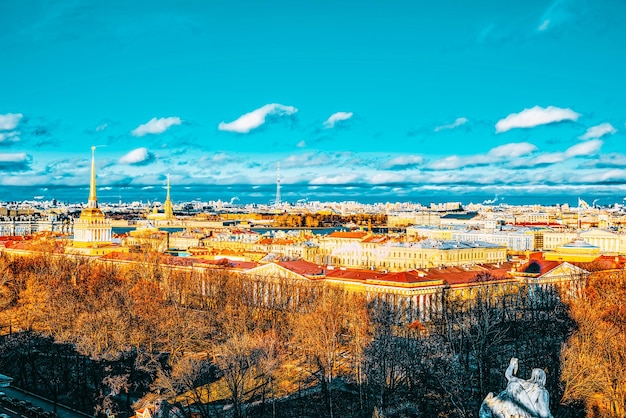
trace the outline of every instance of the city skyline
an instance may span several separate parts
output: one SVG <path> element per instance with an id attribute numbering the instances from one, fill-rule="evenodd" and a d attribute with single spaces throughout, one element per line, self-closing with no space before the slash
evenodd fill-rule
<path id="1" fill-rule="evenodd" d="M 169 172 L 174 192 L 183 188 L 232 189 L 231 197 L 247 189 L 264 191 L 263 198 L 276 192 L 276 168 L 278 163 L 283 201 L 302 198 L 387 196 L 397 200 L 421 194 L 476 195 L 626 195 L 626 154 L 622 145 L 626 128 L 626 89 L 622 76 L 626 58 L 619 50 L 626 31 L 619 19 L 626 11 L 624 2 L 554 1 L 532 2 L 406 2 L 364 2 L 356 9 L 348 2 L 183 2 L 144 2 L 122 3 L 14 1 L 0 3 L 0 53 L 5 64 L 0 67 L 0 185 L 7 196 L 12 186 L 45 188 L 88 187 L 91 145 L 97 146 L 98 188 L 135 190 L 163 186 Z"/>

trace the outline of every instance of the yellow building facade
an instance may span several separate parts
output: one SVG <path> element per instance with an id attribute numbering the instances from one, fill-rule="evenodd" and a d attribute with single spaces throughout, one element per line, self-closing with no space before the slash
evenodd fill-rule
<path id="1" fill-rule="evenodd" d="M 354 268 L 394 271 L 403 271 L 421 268 L 434 268 L 444 266 L 456 266 L 491 263 L 501 263 L 507 261 L 507 248 L 499 245 L 482 242 L 469 242 L 426 240 L 415 242 L 394 242 L 389 240 L 384 236 L 370 236 L 364 233 L 344 233 L 336 232 L 320 239 L 319 246 L 312 259 L 307 260 L 316 263 Z"/>
<path id="2" fill-rule="evenodd" d="M 578 262 L 591 262 L 598 258 L 601 254 L 601 248 L 591 244 L 579 237 L 573 240 L 573 241 L 558 247 L 553 251 L 543 253 L 545 259 L 551 261 Z"/>
<path id="3" fill-rule="evenodd" d="M 607 254 L 626 255 L 626 234 L 600 229 L 590 229 L 579 232 L 545 232 L 543 235 L 543 250 L 554 250 L 575 240 L 578 236 L 590 244 L 600 248 L 600 253 Z"/>

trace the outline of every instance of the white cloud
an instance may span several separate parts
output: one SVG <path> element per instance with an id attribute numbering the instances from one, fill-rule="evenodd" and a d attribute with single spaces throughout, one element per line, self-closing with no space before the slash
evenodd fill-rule
<path id="1" fill-rule="evenodd" d="M 356 174 L 341 174 L 334 176 L 320 176 L 313 179 L 308 184 L 315 185 L 339 185 L 353 183 L 358 182 L 358 180 L 363 180 Z"/>
<path id="2" fill-rule="evenodd" d="M 139 165 L 150 161 L 154 159 L 154 155 L 150 153 L 147 149 L 142 147 L 143 148 L 138 148 L 126 154 L 119 159 L 119 164 Z"/>
<path id="3" fill-rule="evenodd" d="M 453 155 L 434 162 L 429 167 L 433 169 L 451 170 L 463 167 L 486 165 L 508 161 L 530 154 L 538 149 L 536 146 L 527 142 L 509 143 L 491 149 L 487 154 L 464 156 Z"/>
<path id="4" fill-rule="evenodd" d="M 333 161 L 332 157 L 326 154 L 307 153 L 303 154 L 295 155 L 290 155 L 290 156 L 281 161 L 281 168 L 287 168 L 311 167 L 327 165 Z"/>
<path id="5" fill-rule="evenodd" d="M 406 177 L 396 172 L 384 172 L 382 173 L 377 173 L 372 176 L 369 181 L 370 184 L 381 184 L 396 183 L 400 183 L 406 180 Z"/>
<path id="6" fill-rule="evenodd" d="M 600 168 L 609 168 L 616 167 L 620 168 L 622 167 L 626 167 L 626 155 L 618 153 L 611 153 L 605 154 L 600 155 L 598 161 L 594 162 L 593 166 Z"/>
<path id="7" fill-rule="evenodd" d="M 522 159 L 511 162 L 510 166 L 516 168 L 527 168 L 539 166 L 550 165 L 560 163 L 566 160 L 565 154 L 561 152 L 555 152 L 553 153 L 545 153 L 537 156 L 533 158 Z"/>
<path id="8" fill-rule="evenodd" d="M 537 29 L 540 32 L 557 29 L 578 19 L 588 11 L 583 9 L 581 2 L 565 0 L 554 0 L 549 6 L 538 21 L 541 22 Z"/>
<path id="9" fill-rule="evenodd" d="M 468 119 L 464 117 L 459 117 L 461 118 L 458 118 L 453 122 L 449 124 L 439 126 L 435 127 L 434 131 L 437 132 L 444 130 L 453 129 L 462 125 L 463 125 L 468 122 Z"/>
<path id="10" fill-rule="evenodd" d="M 139 126 L 130 132 L 134 136 L 143 136 L 147 134 L 159 134 L 164 132 L 172 126 L 176 125 L 180 125 L 182 122 L 180 118 L 178 117 L 157 118 L 155 117 L 146 123 Z"/>
<path id="11" fill-rule="evenodd" d="M 622 169 L 611 169 L 611 170 L 595 172 L 586 175 L 581 178 L 582 181 L 592 183 L 602 182 L 602 183 L 606 182 L 625 181 L 626 179 L 626 170 Z"/>
<path id="12" fill-rule="evenodd" d="M 299 148 L 303 148 L 306 147 L 306 143 L 305 140 L 300 140 L 302 141 L 298 142 L 296 146 Z"/>
<path id="13" fill-rule="evenodd" d="M 334 127 L 336 123 L 350 119 L 353 115 L 353 113 L 351 112 L 337 112 L 333 114 L 323 123 L 324 127 L 324 128 L 329 129 Z"/>
<path id="14" fill-rule="evenodd" d="M 14 142 L 19 141 L 19 132 L 17 131 L 12 131 L 10 132 L 4 133 L 0 132 L 0 143 L 5 142 L 10 142 L 8 141 Z"/>
<path id="15" fill-rule="evenodd" d="M 415 155 L 402 155 L 404 156 L 399 156 L 392 159 L 383 164 L 383 168 L 390 169 L 402 169 L 414 167 L 423 164 L 424 160 L 423 156 Z"/>
<path id="16" fill-rule="evenodd" d="M 569 148 L 565 152 L 565 156 L 569 158 L 581 156 L 588 156 L 596 154 L 600 149 L 603 143 L 601 140 L 595 139 L 591 140 L 577 144 Z"/>
<path id="17" fill-rule="evenodd" d="M 226 164 L 231 162 L 236 161 L 236 159 L 230 155 L 227 154 L 222 152 L 223 153 L 218 153 L 214 155 L 210 159 L 211 162 L 215 164 Z"/>
<path id="18" fill-rule="evenodd" d="M 29 156 L 25 153 L 0 153 L 0 163 L 23 163 L 29 161 Z"/>
<path id="19" fill-rule="evenodd" d="M 446 157 L 440 160 L 433 162 L 429 167 L 436 170 L 448 170 L 457 169 L 466 165 L 468 160 L 460 157 L 456 155 L 451 155 L 453 156 Z"/>
<path id="20" fill-rule="evenodd" d="M 618 131 L 609 123 L 602 123 L 602 124 L 590 127 L 583 135 L 578 138 L 582 140 L 593 139 L 598 139 L 606 135 L 611 135 L 616 133 Z"/>
<path id="21" fill-rule="evenodd" d="M 0 153 L 0 170 L 17 171 L 24 171 L 29 169 L 31 158 L 28 154 L 24 153 Z M 4 180 L 13 176 L 0 176 Z"/>
<path id="22" fill-rule="evenodd" d="M 105 123 L 103 124 L 102 124 L 96 127 L 96 131 L 99 132 L 104 130 L 109 126 L 107 125 L 109 124 Z"/>
<path id="23" fill-rule="evenodd" d="M 531 153 L 537 150 L 536 146 L 530 143 L 526 142 L 520 143 L 510 143 L 499 146 L 492 149 L 488 152 L 488 156 L 504 159 L 517 158 Z"/>
<path id="24" fill-rule="evenodd" d="M 16 128 L 19 122 L 23 116 L 22 114 L 17 114 L 7 113 L 9 114 L 0 115 L 0 130 L 12 130 Z"/>
<path id="25" fill-rule="evenodd" d="M 284 116 L 291 115 L 297 112 L 296 108 L 292 106 L 287 106 L 280 104 L 274 103 L 272 104 L 267 104 L 261 107 L 243 115 L 231 122 L 220 122 L 218 126 L 218 130 L 241 133 L 247 133 L 265 123 L 267 115 Z"/>
<path id="26" fill-rule="evenodd" d="M 552 153 L 548 153 L 542 154 L 533 159 L 531 165 L 549 165 L 559 163 L 565 161 L 565 154 L 561 152 L 556 152 Z"/>
<path id="27" fill-rule="evenodd" d="M 582 115 L 568 108 L 561 108 L 550 106 L 544 108 L 536 106 L 529 109 L 525 109 L 518 113 L 511 113 L 506 118 L 499 120 L 496 124 L 496 132 L 501 133 L 516 128 L 529 128 L 537 126 L 569 120 L 575 121 Z"/>
<path id="28" fill-rule="evenodd" d="M 561 163 L 571 158 L 593 156 L 599 151 L 603 143 L 602 141 L 597 139 L 579 143 L 569 148 L 564 152 L 554 152 L 541 154 L 533 158 L 520 159 L 511 163 L 510 166 L 519 168 L 522 167 L 534 167 L 544 165 L 549 165 Z"/>

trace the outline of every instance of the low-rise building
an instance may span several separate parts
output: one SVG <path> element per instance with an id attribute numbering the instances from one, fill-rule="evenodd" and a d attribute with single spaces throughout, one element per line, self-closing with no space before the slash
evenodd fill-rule
<path id="1" fill-rule="evenodd" d="M 579 237 L 588 243 L 600 248 L 600 252 L 604 254 L 621 254 L 626 255 L 626 234 L 612 231 L 595 228 L 578 232 L 574 231 L 564 232 L 546 232 L 543 234 L 544 250 L 553 250 L 570 242 Z"/>
<path id="2" fill-rule="evenodd" d="M 311 261 L 318 263 L 353 268 L 363 268 L 375 270 L 401 271 L 419 268 L 429 268 L 450 265 L 456 266 L 461 265 L 484 263 L 498 263 L 506 261 L 507 257 L 505 247 L 499 245 L 483 242 L 440 241 L 431 239 L 414 242 L 405 242 L 393 241 L 385 236 L 371 236 L 364 232 L 335 232 L 319 239 L 319 251 Z"/>

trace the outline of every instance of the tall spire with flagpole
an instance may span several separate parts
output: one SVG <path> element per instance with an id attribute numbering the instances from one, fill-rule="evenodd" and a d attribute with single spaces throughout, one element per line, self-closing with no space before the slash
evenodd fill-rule
<path id="1" fill-rule="evenodd" d="M 92 154 L 89 193 L 87 207 L 82 210 L 80 216 L 74 220 L 74 236 L 72 245 L 65 248 L 68 252 L 86 255 L 104 255 L 112 251 L 117 247 L 111 247 L 112 233 L 111 222 L 98 207 L 96 192 L 95 146 L 91 146 Z"/>
<path id="2" fill-rule="evenodd" d="M 170 199 L 170 174 L 167 174 L 167 184 L 166 188 L 167 192 L 166 197 L 166 201 L 169 201 Z"/>
<path id="3" fill-rule="evenodd" d="M 173 208 L 170 196 L 170 174 L 167 174 L 166 199 L 164 205 L 164 217 L 167 221 L 174 218 L 173 213 Z"/>
<path id="4" fill-rule="evenodd" d="M 277 165 L 277 180 L 276 187 L 277 185 L 276 191 L 275 206 L 277 207 L 281 205 L 281 197 L 280 170 L 280 162 L 278 162 Z"/>
<path id="5" fill-rule="evenodd" d="M 90 189 L 88 203 L 87 208 L 98 208 L 96 193 L 96 183 L 95 160 L 95 152 L 96 146 L 91 146 L 92 153 L 91 170 L 90 185 Z"/>

